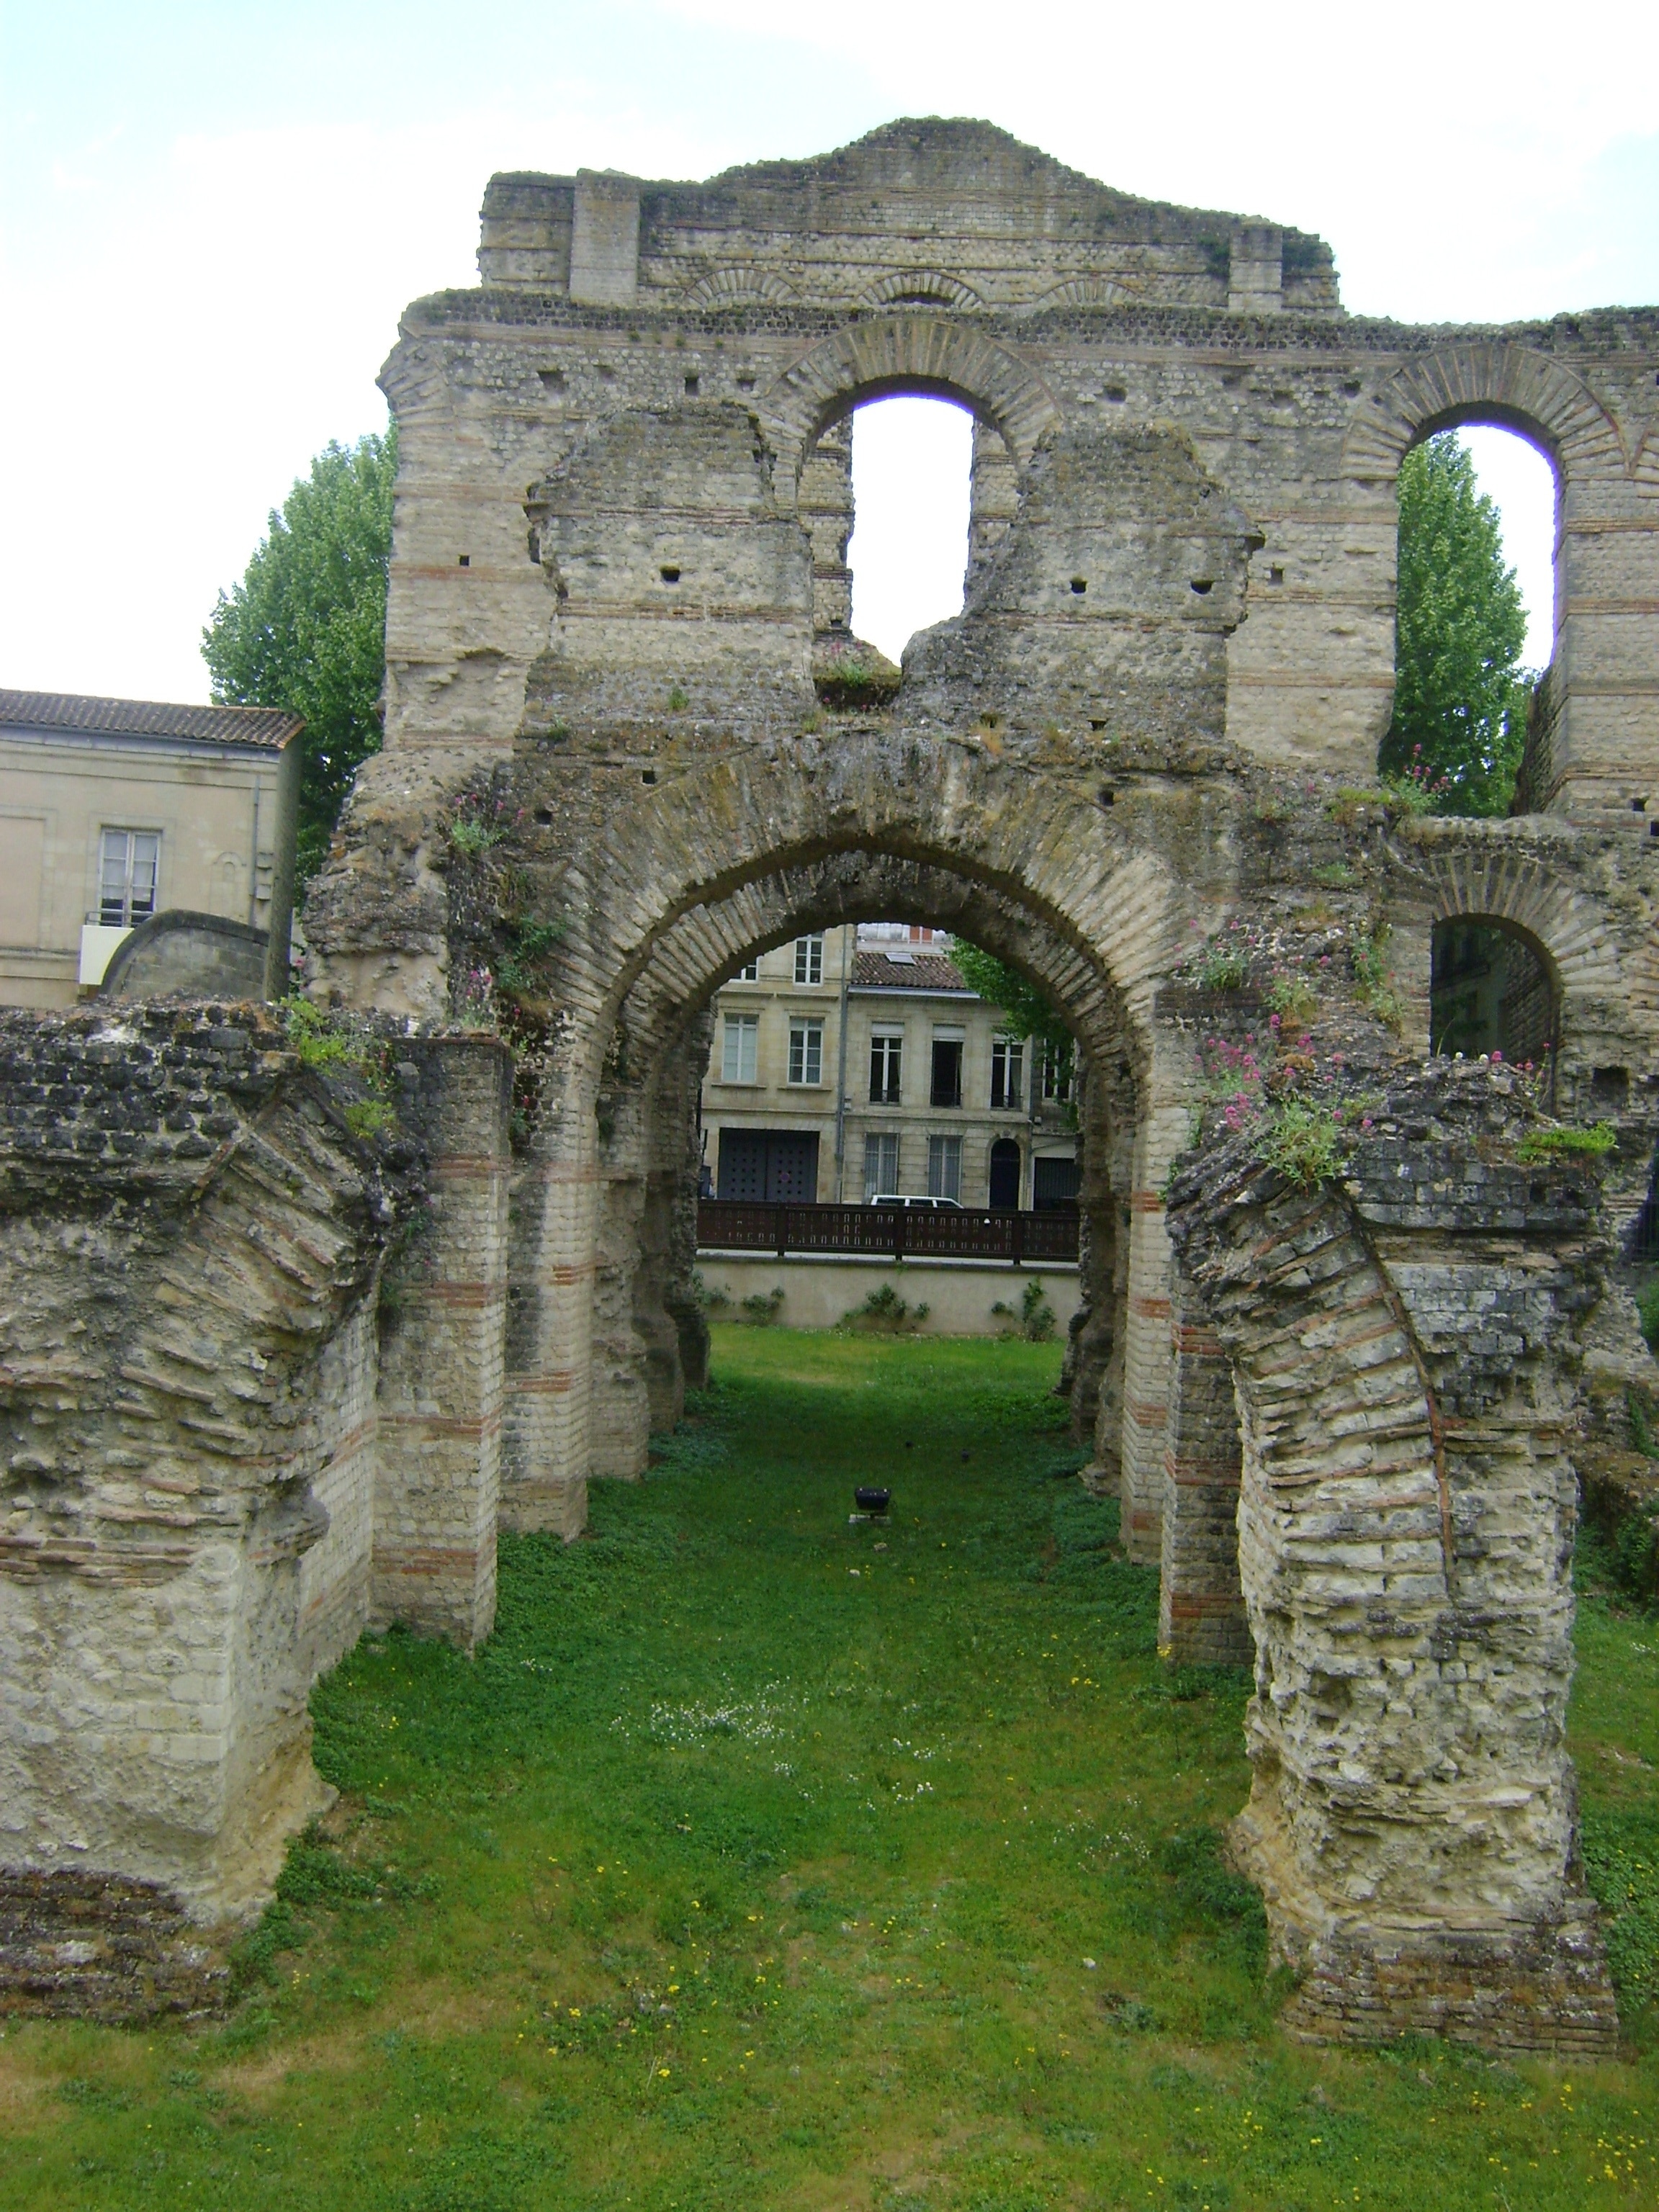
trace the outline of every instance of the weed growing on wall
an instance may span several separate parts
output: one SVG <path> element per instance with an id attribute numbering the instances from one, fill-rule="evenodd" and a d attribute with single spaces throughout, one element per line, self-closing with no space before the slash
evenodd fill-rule
<path id="1" fill-rule="evenodd" d="M 1617 1148 L 1618 1132 L 1613 1124 L 1603 1121 L 1588 1127 L 1565 1126 L 1529 1132 L 1516 1146 L 1516 1158 L 1525 1164 L 1572 1158 L 1602 1158 Z"/>

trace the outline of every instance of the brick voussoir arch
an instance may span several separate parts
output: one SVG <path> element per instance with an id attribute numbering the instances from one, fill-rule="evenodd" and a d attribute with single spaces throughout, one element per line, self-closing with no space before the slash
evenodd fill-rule
<path id="1" fill-rule="evenodd" d="M 1646 924 L 1621 932 L 1606 902 L 1552 869 L 1529 824 L 1448 823 L 1418 825 L 1413 850 L 1398 855 L 1417 887 L 1420 921 L 1425 927 L 1461 918 L 1503 923 L 1527 939 L 1545 960 L 1561 1010 L 1568 1044 L 1576 1008 L 1618 1006 L 1627 1018 L 1659 1018 L 1659 945 Z"/>
<path id="2" fill-rule="evenodd" d="M 1026 363 L 974 327 L 945 313 L 922 311 L 869 316 L 820 341 L 791 366 L 766 392 L 759 412 L 776 450 L 795 476 L 823 431 L 860 398 L 902 392 L 928 392 L 956 399 L 997 429 L 1021 464 L 1028 460 L 1047 428 L 1060 419 L 1060 410 L 1045 385 Z"/>
<path id="3" fill-rule="evenodd" d="M 1015 966 L 1052 999 L 1093 1057 L 1133 1051 L 1119 994 L 1097 963 L 1013 896 L 996 892 L 944 866 L 885 854 L 855 851 L 787 866 L 682 915 L 658 941 L 649 964 L 629 991 L 621 1012 L 630 1056 L 647 1065 L 669 1048 L 737 965 L 805 930 L 863 920 L 903 919 L 947 924 Z"/>
<path id="4" fill-rule="evenodd" d="M 1513 428 L 1543 447 L 1566 477 L 1626 476 L 1627 458 L 1617 427 L 1599 400 L 1576 372 L 1537 349 L 1513 341 L 1495 339 L 1453 342 L 1403 362 L 1370 399 L 1357 410 L 1344 445 L 1344 474 L 1352 479 L 1392 482 L 1407 451 L 1432 432 L 1470 422 L 1490 422 Z"/>
<path id="5" fill-rule="evenodd" d="M 878 280 L 860 296 L 858 307 L 866 309 L 927 301 L 957 311 L 984 310 L 985 301 L 979 293 L 962 279 L 936 269 L 920 267 L 889 273 Z"/>
<path id="6" fill-rule="evenodd" d="M 787 282 L 769 270 L 722 269 L 713 272 L 691 285 L 684 295 L 684 303 L 688 307 L 711 310 L 750 305 L 787 306 L 793 304 L 797 295 Z"/>
<path id="7" fill-rule="evenodd" d="M 605 970 L 581 978 L 581 995 L 593 1008 L 572 1063 L 597 1087 L 600 1060 L 628 994 L 684 915 L 723 907 L 754 883 L 853 854 L 886 855 L 939 871 L 941 883 L 969 884 L 978 896 L 1001 898 L 1072 947 L 1116 993 L 1133 1058 L 1151 1064 L 1153 1000 L 1158 982 L 1181 956 L 1191 916 L 1170 865 L 1152 851 L 1125 851 L 1103 826 L 1099 810 L 1062 789 L 1039 793 L 1005 767 L 954 746 L 914 741 L 896 755 L 890 743 L 842 738 L 829 777 L 788 776 L 787 791 L 750 759 L 725 762 L 699 783 L 665 787 L 657 806 L 673 810 L 673 838 L 649 808 L 616 823 L 597 871 L 604 880 L 650 884 L 651 892 L 611 934 Z M 665 848 L 696 855 L 699 865 L 676 878 L 661 869 Z"/>

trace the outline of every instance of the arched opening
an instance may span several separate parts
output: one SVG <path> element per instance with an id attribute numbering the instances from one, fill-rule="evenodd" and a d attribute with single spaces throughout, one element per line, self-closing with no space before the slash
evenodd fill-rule
<path id="1" fill-rule="evenodd" d="M 755 1295 L 787 1326 L 824 1328 L 845 1321 L 848 1289 L 890 1289 L 927 1308 L 927 1334 L 990 1336 L 1047 1316 L 1066 1354 L 1060 1386 L 1092 1461 L 1115 1471 L 1125 1349 L 1138 1059 L 1114 983 L 1038 909 L 939 864 L 860 850 L 790 863 L 668 921 L 621 999 L 595 1096 L 599 1202 L 591 1390 L 593 1471 L 628 1475 L 644 1467 L 647 1436 L 673 1425 L 684 1393 L 707 1372 L 708 1331 L 698 1280 L 740 1310 Z M 1047 998 L 1059 1033 L 1073 1040 L 1069 1097 L 1045 1097 L 1038 1051 L 1024 1029 L 951 970 L 951 931 L 968 920 L 1007 970 Z"/>
<path id="2" fill-rule="evenodd" d="M 1397 487 L 1399 522 L 1395 712 L 1378 757 L 1382 773 L 1426 811 L 1497 816 L 1540 803 L 1550 779 L 1533 732 L 1549 714 L 1547 674 L 1554 652 L 1559 486 L 1553 459 L 1536 439 L 1481 409 L 1459 409 L 1425 425 L 1401 462 Z"/>
<path id="3" fill-rule="evenodd" d="M 1549 959 L 1537 942 L 1511 924 L 1489 916 L 1459 915 L 1437 922 L 1432 933 L 1431 991 L 1431 1048 L 1433 1053 L 1474 1058 L 1490 1054 L 1519 1065 L 1544 1066 L 1559 1037 L 1558 993 Z"/>
<path id="4" fill-rule="evenodd" d="M 914 633 L 961 612 L 967 563 L 975 425 L 969 410 L 947 398 L 903 394 L 866 401 L 830 436 L 850 450 L 850 536 L 846 542 L 851 632 L 896 665 Z"/>

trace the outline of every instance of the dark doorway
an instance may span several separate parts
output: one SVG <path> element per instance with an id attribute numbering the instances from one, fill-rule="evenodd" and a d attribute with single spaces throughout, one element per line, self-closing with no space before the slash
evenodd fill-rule
<path id="1" fill-rule="evenodd" d="M 1079 1167 L 1076 1159 L 1039 1156 L 1033 1163 L 1033 1208 L 1041 1211 L 1075 1206 L 1078 1203 L 1080 1179 Z"/>
<path id="2" fill-rule="evenodd" d="M 988 1203 L 992 1209 L 1014 1211 L 1018 1209 L 1020 1182 L 1020 1155 L 1018 1144 L 1009 1138 L 995 1140 L 991 1148 Z"/>
<path id="3" fill-rule="evenodd" d="M 818 1138 L 815 1133 L 726 1128 L 720 1134 L 718 1197 L 724 1201 L 810 1203 L 817 1200 Z"/>

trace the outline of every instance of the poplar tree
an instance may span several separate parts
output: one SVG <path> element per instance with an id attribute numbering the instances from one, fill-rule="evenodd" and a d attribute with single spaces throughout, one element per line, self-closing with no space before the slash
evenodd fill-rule
<path id="1" fill-rule="evenodd" d="M 1437 813 L 1499 815 L 1508 809 L 1523 746 L 1533 678 L 1520 665 L 1527 621 L 1514 570 L 1504 561 L 1500 513 L 1479 489 L 1471 457 L 1453 432 L 1434 435 L 1407 454 L 1399 471 L 1398 584 L 1395 689 L 1393 722 L 1379 751 L 1379 769 L 1385 778 L 1410 783 Z"/>

